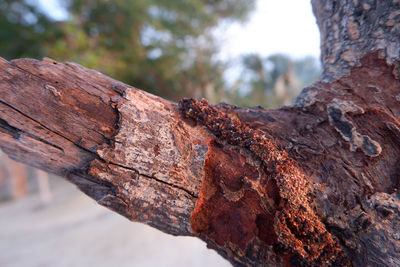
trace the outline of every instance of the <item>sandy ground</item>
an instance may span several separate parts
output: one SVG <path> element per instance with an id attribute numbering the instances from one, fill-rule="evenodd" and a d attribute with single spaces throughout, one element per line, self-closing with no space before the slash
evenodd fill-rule
<path id="1" fill-rule="evenodd" d="M 0 267 L 29 267 L 33 266 L 52 267 L 123 266 L 220 266 L 232 266 L 215 252 L 206 248 L 205 243 L 197 239 L 189 237 L 174 237 L 139 223 L 134 223 L 111 211 L 98 205 L 92 200 L 79 191 L 73 186 L 64 181 L 58 181 L 52 185 L 54 198 L 52 204 L 42 205 L 38 195 L 31 195 L 19 200 L 0 204 Z"/>

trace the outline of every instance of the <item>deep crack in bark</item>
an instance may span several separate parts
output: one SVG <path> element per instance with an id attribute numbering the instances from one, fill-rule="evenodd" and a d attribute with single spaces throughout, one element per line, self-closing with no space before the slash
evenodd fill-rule
<path id="1" fill-rule="evenodd" d="M 336 264 L 350 264 L 349 260 L 342 250 L 338 242 L 328 231 L 310 206 L 311 201 L 308 195 L 312 190 L 301 171 L 296 167 L 294 162 L 284 150 L 280 150 L 271 137 L 257 130 L 253 130 L 235 118 L 231 118 L 209 105 L 205 99 L 200 100 L 192 99 L 182 99 L 179 104 L 181 112 L 187 117 L 195 120 L 204 125 L 219 138 L 231 145 L 242 147 L 251 151 L 261 160 L 267 176 L 263 179 L 274 179 L 279 189 L 280 200 L 274 214 L 274 226 L 268 228 L 278 237 L 272 243 L 277 253 L 289 264 L 296 262 L 301 265 L 308 266 L 323 264 L 331 265 Z M 215 226 L 210 228 L 208 224 L 214 224 L 212 216 L 205 210 L 212 205 L 206 202 L 215 201 L 220 201 L 223 207 L 226 199 L 216 199 L 205 195 L 216 195 L 207 191 L 214 190 L 218 191 L 219 187 L 214 180 L 202 185 L 200 199 L 192 216 L 192 223 L 196 232 L 206 236 L 220 245 L 225 245 L 236 242 L 229 236 L 229 242 L 221 240 L 220 236 L 212 230 Z M 244 237 L 237 239 L 236 244 L 241 250 L 245 251 L 250 242 L 243 243 Z M 253 211 L 255 203 L 251 202 L 247 208 Z M 229 228 L 231 221 L 227 220 L 225 227 Z M 246 204 L 245 196 L 239 200 Z M 262 197 L 257 202 L 263 202 Z M 242 233 L 247 232 L 243 229 Z"/>

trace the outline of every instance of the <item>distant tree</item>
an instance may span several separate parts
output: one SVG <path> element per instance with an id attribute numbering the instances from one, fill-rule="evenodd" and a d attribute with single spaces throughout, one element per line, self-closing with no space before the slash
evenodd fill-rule
<path id="1" fill-rule="evenodd" d="M 319 77 L 321 70 L 316 59 L 312 57 L 307 57 L 300 59 L 291 59 L 289 56 L 281 54 L 274 54 L 264 58 L 258 54 L 249 54 L 242 57 L 243 74 L 239 79 L 245 94 L 241 96 L 242 100 L 235 99 L 243 105 L 258 105 L 268 107 L 291 103 L 303 87 L 309 85 Z"/>
<path id="2" fill-rule="evenodd" d="M 97 69 L 115 78 L 142 88 L 151 88 L 150 91 L 171 99 L 179 99 L 182 95 L 191 96 L 205 96 L 210 94 L 210 90 L 222 90 L 223 82 L 220 74 L 225 66 L 214 57 L 218 51 L 218 44 L 211 32 L 221 21 L 228 20 L 232 21 L 245 19 L 254 6 L 254 0 L 193 0 L 189 1 L 167 0 L 115 0 L 111 1 L 97 0 L 73 0 L 62 2 L 68 15 L 65 21 L 55 23 L 50 19 L 48 14 L 33 6 L 30 1 L 19 0 L 11 1 L 0 0 L 0 29 L 0 56 L 7 58 L 47 56 L 59 60 L 74 61 L 88 67 Z"/>
<path id="3" fill-rule="evenodd" d="M 39 8 L 30 2 L 22 0 L 0 0 L 0 55 L 3 57 L 8 59 L 22 57 L 30 57 L 41 58 L 47 54 L 46 49 L 43 45 L 45 39 L 49 41 L 53 38 L 60 36 L 57 25 Z"/>

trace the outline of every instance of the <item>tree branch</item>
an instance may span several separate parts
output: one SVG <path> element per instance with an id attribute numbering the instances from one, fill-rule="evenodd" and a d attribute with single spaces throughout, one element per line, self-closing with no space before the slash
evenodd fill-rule
<path id="1" fill-rule="evenodd" d="M 168 233 L 179 235 L 192 235 L 190 228 L 189 217 L 197 199 L 203 171 L 201 167 L 207 150 L 205 142 L 211 136 L 204 128 L 194 127 L 182 119 L 175 104 L 118 82 L 95 71 L 89 70 L 73 63 L 61 64 L 49 59 L 42 61 L 23 59 L 10 62 L 1 59 L 0 66 L 1 102 L 0 132 L 1 148 L 13 158 L 42 169 L 66 177 L 82 190 L 101 204 L 108 207 L 130 219 L 147 223 Z"/>
<path id="2" fill-rule="evenodd" d="M 398 167 L 400 149 L 399 96 L 400 82 L 393 73 L 395 67 L 378 58 L 378 53 L 369 53 L 362 59 L 359 67 L 353 68 L 350 74 L 332 83 L 319 83 L 305 89 L 295 105 L 274 110 L 255 108 L 240 108 L 224 104 L 213 107 L 203 101 L 185 100 L 178 105 L 136 89 L 73 63 L 62 64 L 49 59 L 41 61 L 24 59 L 9 62 L 0 60 L 1 111 L 0 116 L 0 147 L 13 158 L 42 169 L 64 176 L 101 204 L 132 220 L 143 222 L 170 234 L 179 235 L 197 235 L 234 264 L 251 266 L 267 263 L 273 265 L 319 265 L 378 264 L 399 264 L 400 243 L 397 230 L 400 226 L 400 205 Z"/>
<path id="3" fill-rule="evenodd" d="M 294 105 L 273 110 L 242 108 L 223 104 L 210 107 L 206 101 L 184 100 L 178 105 L 136 89 L 73 63 L 61 64 L 50 59 L 38 60 L 21 59 L 10 62 L 0 59 L 0 147 L 14 159 L 66 177 L 99 203 L 132 220 L 143 222 L 173 235 L 196 235 L 234 264 L 240 266 L 268 265 L 273 266 L 331 266 L 352 265 L 400 266 L 400 193 L 399 163 L 400 157 L 400 89 L 398 32 L 399 0 L 378 2 L 341 0 L 312 1 L 321 33 L 322 60 L 324 69 L 323 81 L 304 89 Z"/>

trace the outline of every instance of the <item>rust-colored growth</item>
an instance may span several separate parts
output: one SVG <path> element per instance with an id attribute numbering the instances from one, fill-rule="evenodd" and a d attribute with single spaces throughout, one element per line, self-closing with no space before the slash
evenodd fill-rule
<path id="1" fill-rule="evenodd" d="M 244 252 L 248 245 L 253 238 L 257 236 L 267 244 L 271 245 L 275 243 L 277 238 L 273 230 L 273 225 L 274 215 L 265 211 L 261 205 L 262 201 L 259 194 L 252 188 L 251 181 L 257 181 L 260 175 L 257 170 L 247 163 L 245 157 L 233 149 L 224 147 L 212 140 L 209 145 L 209 150 L 205 163 L 205 177 L 202 183 L 202 190 L 196 208 L 191 217 L 193 230 L 199 234 L 203 234 L 211 238 L 220 246 L 228 246 L 229 244 L 234 244 Z M 273 210 L 277 207 L 268 207 L 269 210 Z"/>
<path id="2" fill-rule="evenodd" d="M 265 175 L 256 181 L 257 185 L 247 186 L 243 183 L 243 177 L 247 175 L 251 177 L 254 170 L 245 168 L 239 155 L 223 146 L 216 146 L 214 142 L 210 143 L 205 166 L 205 175 L 202 185 L 200 198 L 192 215 L 192 227 L 196 233 L 205 235 L 221 246 L 232 244 L 244 252 L 251 240 L 256 236 L 268 246 L 273 245 L 276 251 L 288 265 L 302 265 L 306 266 L 318 264 L 328 265 L 350 263 L 338 243 L 328 231 L 309 205 L 310 201 L 308 194 L 312 191 L 302 172 L 294 165 L 294 161 L 289 157 L 286 151 L 280 150 L 271 137 L 260 131 L 251 129 L 237 119 L 229 117 L 224 113 L 210 106 L 206 100 L 184 99 L 180 103 L 180 109 L 186 117 L 194 119 L 204 125 L 218 137 L 231 145 L 237 146 L 250 150 L 262 163 Z M 227 183 L 236 194 L 226 194 Z M 275 204 L 271 206 L 271 198 Z"/>

